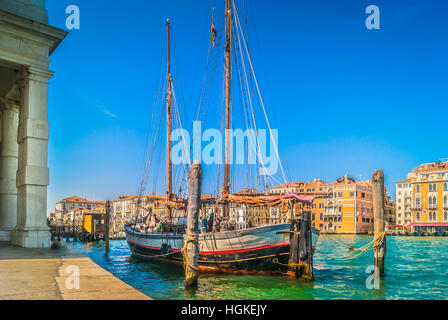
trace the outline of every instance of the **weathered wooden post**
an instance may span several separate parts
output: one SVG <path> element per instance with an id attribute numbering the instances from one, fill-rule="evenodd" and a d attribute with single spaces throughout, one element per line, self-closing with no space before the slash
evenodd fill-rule
<path id="1" fill-rule="evenodd" d="M 107 255 L 109 252 L 109 241 L 110 223 L 110 209 L 111 211 L 110 205 L 110 201 L 106 201 L 106 206 L 105 210 L 106 214 L 105 221 L 105 249 Z"/>
<path id="2" fill-rule="evenodd" d="M 386 243 L 385 224 L 385 202 L 384 179 L 384 174 L 382 170 L 375 170 L 372 181 L 373 195 L 374 224 L 374 238 L 377 242 L 374 246 L 374 267 L 375 265 L 374 273 L 375 277 L 380 277 L 384 275 L 384 267 L 386 252 Z"/>
<path id="3" fill-rule="evenodd" d="M 186 287 L 194 287 L 197 285 L 198 269 L 197 261 L 199 252 L 199 234 L 198 223 L 201 200 L 202 176 L 202 168 L 199 161 L 195 161 L 191 167 L 189 178 L 189 194 L 187 212 L 187 230 L 184 249 L 183 250 L 185 277 Z"/>
<path id="4" fill-rule="evenodd" d="M 290 206 L 291 204 L 290 211 L 291 224 L 290 233 L 290 252 L 288 262 L 288 270 L 286 274 L 291 277 L 297 277 L 298 271 L 298 261 L 299 263 L 298 255 L 300 235 L 299 231 L 299 221 L 295 219 L 293 211 L 294 211 L 294 201 L 291 201 Z"/>
<path id="5" fill-rule="evenodd" d="M 314 281 L 313 266 L 313 253 L 312 244 L 311 221 L 311 211 L 304 211 L 302 216 L 300 227 L 299 255 L 298 253 L 299 262 L 298 277 L 310 281 Z"/>

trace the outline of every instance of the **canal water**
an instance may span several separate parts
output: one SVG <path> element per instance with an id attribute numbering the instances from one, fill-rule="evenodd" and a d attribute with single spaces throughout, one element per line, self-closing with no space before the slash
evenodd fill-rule
<path id="1" fill-rule="evenodd" d="M 277 277 L 263 276 L 219 275 L 200 275 L 198 289 L 194 291 L 185 290 L 183 270 L 170 265 L 156 264 L 130 257 L 130 252 L 126 241 L 111 241 L 111 250 L 109 256 L 105 257 L 103 244 L 87 244 L 75 243 L 71 244 L 83 252 L 95 262 L 123 281 L 155 299 L 230 299 L 234 300 L 269 299 L 304 299 L 308 300 L 319 299 L 444 299 L 448 299 L 448 237 L 387 237 L 386 277 L 381 282 L 380 289 L 369 290 L 365 284 L 369 274 L 365 271 L 373 262 L 373 252 L 371 251 L 351 260 L 340 260 L 355 254 L 330 239 L 359 248 L 373 240 L 371 236 L 335 235 L 321 235 L 314 258 L 315 282 L 309 283 Z"/>

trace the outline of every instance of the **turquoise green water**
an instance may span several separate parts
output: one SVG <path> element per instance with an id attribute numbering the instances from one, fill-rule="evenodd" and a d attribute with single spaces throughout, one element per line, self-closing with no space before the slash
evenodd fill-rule
<path id="1" fill-rule="evenodd" d="M 372 240 L 372 236 L 337 236 L 321 235 L 314 258 L 315 282 L 309 283 L 279 277 L 223 275 L 200 275 L 198 289 L 194 291 L 184 290 L 183 270 L 169 265 L 156 264 L 130 257 L 130 253 L 126 241 L 112 241 L 109 257 L 104 257 L 104 248 L 102 244 L 73 244 L 98 264 L 125 282 L 155 299 L 309 299 L 448 299 L 448 237 L 387 237 L 386 277 L 381 281 L 381 287 L 377 290 L 369 290 L 366 286 L 367 273 L 366 268 L 373 263 L 373 252 L 368 252 L 353 260 L 340 261 L 335 259 L 347 257 L 351 254 L 348 250 L 337 248 L 331 244 L 330 238 L 359 248 Z"/>

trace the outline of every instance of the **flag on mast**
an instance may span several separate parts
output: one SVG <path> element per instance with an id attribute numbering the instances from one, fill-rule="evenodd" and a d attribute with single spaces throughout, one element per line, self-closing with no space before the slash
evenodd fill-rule
<path id="1" fill-rule="evenodd" d="M 215 40 L 217 36 L 217 32 L 214 25 L 214 22 L 212 22 L 211 31 L 211 41 L 213 45 L 214 48 L 215 46 Z"/>

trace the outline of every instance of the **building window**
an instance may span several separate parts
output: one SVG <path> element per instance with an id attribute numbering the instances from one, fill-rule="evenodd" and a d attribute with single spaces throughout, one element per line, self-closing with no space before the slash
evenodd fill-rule
<path id="1" fill-rule="evenodd" d="M 447 208 L 448 206 L 448 197 L 446 194 L 444 197 L 443 205 L 444 203 L 444 208 Z"/>
<path id="2" fill-rule="evenodd" d="M 416 185 L 416 192 L 418 192 L 419 194 L 420 190 L 420 185 Z"/>
<path id="3" fill-rule="evenodd" d="M 420 221 L 420 214 L 418 211 L 416 214 L 416 221 Z"/>
<path id="4" fill-rule="evenodd" d="M 448 184 L 446 183 L 444 183 L 443 190 L 444 191 L 448 191 Z"/>
<path id="5" fill-rule="evenodd" d="M 437 197 L 435 196 L 432 197 L 431 195 L 429 198 L 429 206 L 433 208 L 437 206 Z"/>
<path id="6" fill-rule="evenodd" d="M 437 220 L 437 213 L 435 212 L 429 212 L 429 221 L 433 222 Z"/>
<path id="7" fill-rule="evenodd" d="M 448 220 L 448 211 L 444 211 L 444 221 L 447 222 Z"/>

